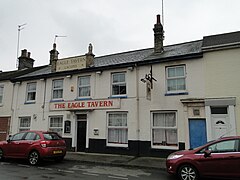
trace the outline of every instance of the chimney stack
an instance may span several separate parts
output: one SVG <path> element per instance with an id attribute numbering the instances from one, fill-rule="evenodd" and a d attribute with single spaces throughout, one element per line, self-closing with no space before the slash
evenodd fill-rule
<path id="1" fill-rule="evenodd" d="M 86 66 L 89 67 L 93 66 L 94 62 L 94 56 L 95 56 L 92 51 L 93 51 L 93 47 L 91 43 L 90 43 L 88 47 L 88 53 L 84 54 L 86 55 Z"/>
<path id="2" fill-rule="evenodd" d="M 157 15 L 157 23 L 155 24 L 153 29 L 154 33 L 154 53 L 162 53 L 163 51 L 163 46 L 164 32 L 163 27 L 160 20 L 160 15 Z"/>
<path id="3" fill-rule="evenodd" d="M 50 59 L 51 71 L 54 72 L 56 71 L 56 64 L 58 59 L 58 55 L 59 53 L 56 49 L 56 43 L 54 43 L 53 46 L 53 48 L 50 52 Z"/>
<path id="4" fill-rule="evenodd" d="M 27 68 L 33 68 L 34 60 L 30 57 L 31 53 L 29 51 L 28 53 L 26 49 L 23 49 L 21 52 L 21 56 L 17 59 L 19 59 L 18 70 L 19 70 Z"/>

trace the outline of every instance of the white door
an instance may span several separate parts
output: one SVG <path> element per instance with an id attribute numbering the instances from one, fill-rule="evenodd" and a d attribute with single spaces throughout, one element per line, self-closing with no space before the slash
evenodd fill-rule
<path id="1" fill-rule="evenodd" d="M 213 135 L 213 139 L 216 139 L 227 134 L 228 132 L 229 122 L 229 118 L 227 114 L 212 114 L 211 118 L 212 122 L 212 129 Z"/>

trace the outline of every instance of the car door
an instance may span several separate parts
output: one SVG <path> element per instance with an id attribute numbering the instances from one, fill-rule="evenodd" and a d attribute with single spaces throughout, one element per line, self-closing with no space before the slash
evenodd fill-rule
<path id="1" fill-rule="evenodd" d="M 224 170 L 226 175 L 224 175 L 225 177 L 230 178 L 236 178 L 236 177 L 240 178 L 240 173 L 239 169 L 240 165 L 240 140 L 236 139 L 237 140 L 231 141 L 233 142 L 229 148 L 231 149 L 226 149 L 224 153 L 223 154 L 224 161 L 225 165 Z"/>
<path id="2" fill-rule="evenodd" d="M 34 132 L 27 132 L 24 136 L 24 137 L 19 143 L 18 150 L 19 156 L 23 157 L 27 154 L 28 154 L 27 152 L 34 142 L 35 136 L 36 138 L 36 133 Z"/>
<path id="3" fill-rule="evenodd" d="M 19 146 L 20 148 L 20 143 L 23 139 L 24 135 L 25 137 L 25 132 L 22 132 L 18 133 L 12 136 L 6 147 L 6 152 L 7 156 L 14 157 L 19 157 L 20 150 Z"/>
<path id="4" fill-rule="evenodd" d="M 218 142 L 211 145 L 205 148 L 205 150 L 210 150 L 211 154 L 210 155 L 206 157 L 202 156 L 200 164 L 201 164 L 202 174 L 206 176 L 215 176 L 228 177 L 232 177 L 234 172 L 235 174 L 238 173 L 234 168 L 235 167 L 239 167 L 239 160 L 237 157 L 236 140 L 227 140 L 219 142 Z"/>

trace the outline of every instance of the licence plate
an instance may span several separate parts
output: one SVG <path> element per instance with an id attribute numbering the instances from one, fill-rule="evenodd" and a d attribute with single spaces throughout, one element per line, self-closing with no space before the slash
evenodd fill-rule
<path id="1" fill-rule="evenodd" d="M 56 150 L 58 151 L 53 151 L 53 154 L 58 154 L 62 153 L 62 150 Z"/>

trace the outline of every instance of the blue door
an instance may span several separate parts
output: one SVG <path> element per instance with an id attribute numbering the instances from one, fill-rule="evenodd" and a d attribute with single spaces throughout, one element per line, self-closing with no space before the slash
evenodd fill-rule
<path id="1" fill-rule="evenodd" d="M 195 148 L 204 144 L 207 142 L 206 127 L 206 120 L 204 119 L 189 119 L 189 127 L 190 143 L 190 148 Z"/>

